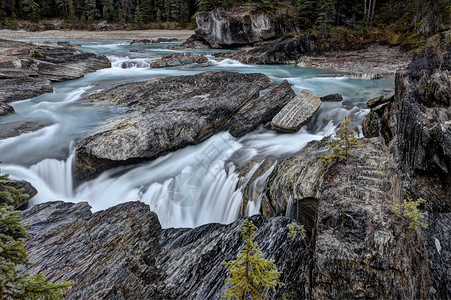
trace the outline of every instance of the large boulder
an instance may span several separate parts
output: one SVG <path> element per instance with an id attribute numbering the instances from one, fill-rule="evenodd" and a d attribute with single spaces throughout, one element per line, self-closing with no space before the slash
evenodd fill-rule
<path id="1" fill-rule="evenodd" d="M 204 141 L 219 131 L 228 129 L 233 118 L 243 106 L 257 98 L 261 90 L 269 86 L 272 82 L 268 77 L 262 74 L 243 74 L 228 72 L 208 72 L 189 76 L 175 76 L 122 85 L 93 96 L 92 101 L 107 101 L 112 104 L 121 105 L 127 108 L 130 114 L 120 119 L 112 121 L 101 127 L 98 132 L 78 142 L 76 152 L 75 163 L 78 179 L 84 179 L 92 177 L 109 168 L 155 158 L 169 152 Z"/>
<path id="2" fill-rule="evenodd" d="M 319 108 L 321 104 L 320 98 L 311 92 L 307 90 L 303 90 L 297 95 L 286 105 L 280 111 L 271 121 L 271 127 L 276 130 L 282 132 L 297 132 L 303 125 L 307 123 Z"/>
<path id="3" fill-rule="evenodd" d="M 31 261 L 35 263 L 26 270 L 32 273 L 41 272 L 51 281 L 58 282 L 69 280 L 74 281 L 74 286 L 68 290 L 65 299 L 220 299 L 228 286 L 225 282 L 228 272 L 222 262 L 234 259 L 244 243 L 238 230 L 242 227 L 243 219 L 228 225 L 210 224 L 191 229 L 161 229 L 157 216 L 145 204 L 138 202 L 129 202 L 92 214 L 89 205 L 84 202 L 78 203 L 50 202 L 37 205 L 24 212 L 24 223 L 30 225 L 28 229 L 32 236 L 26 242 Z M 281 280 L 285 285 L 277 288 L 277 292 L 273 296 L 280 299 L 283 293 L 303 296 L 297 292 L 303 285 L 303 270 L 307 262 L 306 249 L 310 241 L 305 237 L 290 239 L 288 226 L 292 220 L 282 217 L 267 219 L 261 216 L 255 216 L 250 218 L 257 227 L 255 240 L 264 257 L 275 261 L 278 270 L 282 271 Z"/>
<path id="4" fill-rule="evenodd" d="M 220 8 L 210 11 L 200 12 L 196 14 L 196 22 L 198 27 L 195 31 L 195 35 L 209 43 L 212 48 L 230 48 L 242 45 L 249 45 L 257 42 L 276 38 L 284 34 L 285 28 L 282 13 L 276 16 L 263 12 L 256 12 L 249 8 L 240 7 L 235 9 L 227 10 Z"/>
<path id="5" fill-rule="evenodd" d="M 111 66 L 109 60 L 104 56 L 99 56 L 92 53 L 83 53 L 69 45 L 61 44 L 29 43 L 0 39 L 0 102 L 8 102 L 25 99 L 37 96 L 47 92 L 52 92 L 53 88 L 50 82 L 55 82 L 79 78 L 88 73 Z"/>
<path id="6" fill-rule="evenodd" d="M 374 299 L 378 298 L 421 299 L 426 298 L 430 284 L 429 279 L 428 257 L 423 244 L 423 234 L 410 228 L 407 222 L 391 212 L 392 203 L 401 204 L 399 180 L 397 168 L 387 148 L 376 139 L 365 139 L 361 141 L 362 147 L 353 151 L 355 155 L 343 163 L 339 163 L 332 166 L 325 175 L 323 180 L 314 232 L 314 250 L 312 264 L 310 271 L 311 281 L 311 299 Z"/>
<path id="7" fill-rule="evenodd" d="M 255 129 L 259 124 L 263 124 L 271 121 L 272 119 L 295 95 L 288 81 L 284 80 L 264 96 L 253 100 L 245 105 L 233 118 L 230 130 L 230 134 L 235 137 L 240 137 Z"/>

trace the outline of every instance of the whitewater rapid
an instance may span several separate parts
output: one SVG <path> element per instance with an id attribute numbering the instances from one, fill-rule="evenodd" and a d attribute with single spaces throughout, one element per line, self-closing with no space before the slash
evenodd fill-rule
<path id="1" fill-rule="evenodd" d="M 251 215 L 259 213 L 261 198 L 261 187 L 274 166 L 250 184 L 250 192 L 257 201 L 248 203 L 246 211 L 241 211 L 242 199 L 241 188 L 251 177 L 257 166 L 242 178 L 236 171 L 234 162 L 245 163 L 256 157 L 270 157 L 276 160 L 297 153 L 309 142 L 333 133 L 336 126 L 347 114 L 359 125 L 367 111 L 364 102 L 393 88 L 393 82 L 350 79 L 347 75 L 321 70 L 309 69 L 292 66 L 264 66 L 246 65 L 234 60 L 218 58 L 219 53 L 208 53 L 210 67 L 196 69 L 183 67 L 175 68 L 151 69 L 150 65 L 160 54 L 170 52 L 159 45 L 152 45 L 145 51 L 134 53 L 127 51 L 134 47 L 124 42 L 100 41 L 74 41 L 81 44 L 80 49 L 106 55 L 112 63 L 112 67 L 95 72 L 77 80 L 54 84 L 54 93 L 22 101 L 11 103 L 17 113 L 0 119 L 0 124 L 28 120 L 44 120 L 52 124 L 37 131 L 0 141 L 0 156 L 2 173 L 9 173 L 12 178 L 28 180 L 39 192 L 31 201 L 31 205 L 48 201 L 60 200 L 73 202 L 88 201 L 95 212 L 128 201 L 141 201 L 147 204 L 156 212 L 163 227 L 193 227 L 212 222 L 229 223 L 237 219 L 240 214 Z M 227 132 L 218 133 L 201 144 L 184 148 L 149 162 L 108 170 L 94 179 L 76 186 L 73 181 L 72 168 L 75 144 L 77 140 L 95 131 L 100 124 L 122 116 L 123 110 L 119 107 L 96 106 L 82 101 L 90 94 L 119 84 L 164 76 L 187 75 L 214 70 L 227 70 L 241 72 L 263 72 L 277 83 L 287 78 L 296 92 L 306 88 L 320 96 L 331 93 L 341 93 L 345 100 L 341 103 L 324 103 L 312 120 L 297 133 L 289 134 L 276 133 L 262 126 L 241 138 L 234 138 Z"/>

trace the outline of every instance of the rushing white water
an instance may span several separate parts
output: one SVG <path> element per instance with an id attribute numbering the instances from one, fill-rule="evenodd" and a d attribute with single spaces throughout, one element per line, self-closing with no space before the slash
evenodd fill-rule
<path id="1" fill-rule="evenodd" d="M 345 75 L 323 70 L 307 69 L 294 66 L 264 66 L 246 65 L 230 59 L 220 59 L 220 54 L 209 52 L 210 67 L 194 69 L 181 67 L 177 68 L 151 69 L 149 64 L 161 55 L 173 51 L 162 49 L 162 45 L 131 46 L 125 41 L 77 41 L 82 50 L 108 55 L 112 63 L 112 68 L 100 70 L 81 79 L 55 84 L 53 93 L 27 100 L 12 103 L 17 113 L 0 119 L 0 124 L 24 121 L 44 121 L 50 125 L 37 131 L 0 141 L 0 159 L 4 161 L 2 172 L 10 173 L 12 178 L 28 180 L 40 192 L 31 200 L 32 204 L 55 200 L 73 201 L 88 201 L 95 212 L 126 201 L 138 200 L 148 204 L 158 215 L 163 227 L 191 227 L 212 222 L 228 223 L 237 219 L 240 214 L 251 215 L 260 211 L 262 185 L 271 172 L 272 168 L 250 184 L 250 201 L 245 212 L 241 212 L 242 196 L 240 187 L 250 179 L 257 166 L 244 178 L 239 178 L 234 163 L 244 163 L 256 157 L 282 158 L 300 151 L 309 141 L 318 140 L 333 133 L 335 126 L 348 114 L 358 125 L 368 111 L 363 104 L 370 98 L 393 88 L 393 82 L 352 79 Z M 164 76 L 187 75 L 209 70 L 227 70 L 239 72 L 263 72 L 277 83 L 287 78 L 296 92 L 306 88 L 321 96 L 330 93 L 341 93 L 345 100 L 341 103 L 324 103 L 311 121 L 298 132 L 291 134 L 280 134 L 261 127 L 241 138 L 235 139 L 226 132 L 219 133 L 201 144 L 184 148 L 150 162 L 109 170 L 75 188 L 72 179 L 72 165 L 74 142 L 92 132 L 102 123 L 123 116 L 123 108 L 99 106 L 82 102 L 87 95 L 119 84 Z M 144 50 L 139 52 L 130 52 L 131 48 Z"/>

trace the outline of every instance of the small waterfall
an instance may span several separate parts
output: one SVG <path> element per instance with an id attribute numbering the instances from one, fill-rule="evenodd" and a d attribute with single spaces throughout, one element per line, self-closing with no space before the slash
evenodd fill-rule
<path id="1" fill-rule="evenodd" d="M 287 206 L 287 207 L 286 211 L 285 216 L 289 218 L 293 218 L 293 203 L 292 196 L 290 196 L 289 199 Z"/>
<path id="2" fill-rule="evenodd" d="M 260 210 L 263 193 L 263 187 L 268 177 L 272 172 L 276 164 L 275 162 L 264 174 L 260 176 L 252 182 L 249 191 L 248 198 L 249 200 L 247 204 L 245 216 L 251 216 L 256 214 L 260 214 Z"/>
<path id="3" fill-rule="evenodd" d="M 158 60 L 159 58 L 158 57 L 150 58 L 130 58 L 129 56 L 121 57 L 116 56 L 112 55 L 108 55 L 107 57 L 110 61 L 112 66 L 112 68 L 121 68 L 125 69 L 138 68 L 150 68 L 150 64 L 154 61 Z"/>

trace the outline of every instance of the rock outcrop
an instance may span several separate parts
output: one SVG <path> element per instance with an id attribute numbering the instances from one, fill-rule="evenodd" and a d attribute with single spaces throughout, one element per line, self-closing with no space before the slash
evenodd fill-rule
<path id="1" fill-rule="evenodd" d="M 112 66 L 107 58 L 90 53 L 85 53 L 63 44 L 33 43 L 20 42 L 0 39 L 0 102 L 8 102 L 25 99 L 37 96 L 44 93 L 54 91 L 51 82 L 62 81 L 72 79 L 80 78 L 86 73 L 93 72 L 100 69 Z"/>
<path id="2" fill-rule="evenodd" d="M 237 230 L 241 228 L 243 221 L 237 221 L 229 225 L 209 224 L 193 229 L 161 229 L 157 216 L 144 204 L 137 202 L 121 204 L 107 210 L 92 214 L 87 203 L 76 203 L 50 202 L 35 206 L 24 212 L 24 223 L 31 225 L 28 229 L 32 236 L 26 243 L 33 265 L 27 270 L 34 273 L 41 271 L 52 281 L 72 280 L 75 284 L 68 292 L 65 299 L 220 299 L 227 287 L 224 281 L 228 275 L 226 268 L 221 263 L 235 258 L 243 243 L 241 236 Z M 284 270 L 280 279 L 285 284 L 273 297 L 280 298 L 283 293 L 293 294 L 304 279 L 302 275 L 303 267 L 307 263 L 304 251 L 309 243 L 306 237 L 288 238 L 288 225 L 293 220 L 281 217 L 269 219 L 260 216 L 253 216 L 252 221 L 258 227 L 255 240 L 266 258 L 274 259 L 278 270 Z"/>
<path id="3" fill-rule="evenodd" d="M 219 8 L 212 11 L 200 12 L 196 14 L 196 22 L 198 27 L 195 31 L 195 35 L 201 39 L 205 40 L 213 48 L 231 48 L 242 45 L 248 45 L 257 42 L 276 38 L 284 34 L 285 28 L 282 14 L 276 16 L 263 12 L 255 12 L 250 8 L 240 8 L 228 10 Z"/>
<path id="4" fill-rule="evenodd" d="M 182 53 L 178 53 L 170 54 L 164 56 L 159 60 L 155 61 L 151 63 L 151 67 L 154 68 L 172 67 L 177 66 L 197 64 L 205 64 L 208 62 L 208 58 L 203 55 L 192 54 L 187 52 Z"/>
<path id="5" fill-rule="evenodd" d="M 440 34 L 430 39 L 422 50 L 415 55 L 407 70 L 397 72 L 395 82 L 395 94 L 393 99 L 372 108 L 370 115 L 365 119 L 364 126 L 369 129 L 364 131 L 367 136 L 374 136 L 378 135 L 375 125 L 380 124 L 378 128 L 386 143 L 389 143 L 401 174 L 403 197 L 422 198 L 426 200 L 425 208 L 434 212 L 451 212 L 451 90 L 450 79 L 451 63 L 450 58 L 451 54 L 450 31 Z M 375 100 L 374 105 L 379 102 Z"/>
<path id="6" fill-rule="evenodd" d="M 231 122 L 230 130 L 230 134 L 235 137 L 240 137 L 255 129 L 260 124 L 264 124 L 271 121 L 280 110 L 291 100 L 295 97 L 295 94 L 287 80 L 283 81 L 264 96 L 253 100 L 247 104 L 235 115 Z"/>
<path id="7" fill-rule="evenodd" d="M 428 297 L 430 299 L 449 299 L 451 292 L 451 213 L 429 213 L 427 221 L 428 226 L 424 230 L 425 244 L 428 254 L 428 260 L 431 282 L 431 286 Z"/>
<path id="8" fill-rule="evenodd" d="M 296 132 L 305 124 L 309 121 L 314 114 L 319 108 L 321 104 L 320 98 L 311 92 L 307 90 L 303 90 L 298 94 L 286 105 L 280 111 L 271 121 L 271 127 L 276 130 L 282 132 Z"/>
<path id="9" fill-rule="evenodd" d="M 26 242 L 30 261 L 36 263 L 27 269 L 32 273 L 43 272 L 50 281 L 58 282 L 70 280 L 74 282 L 74 286 L 67 292 L 66 299 L 159 299 L 153 284 L 158 275 L 158 271 L 154 256 L 162 250 L 158 241 L 161 228 L 155 213 L 151 212 L 147 205 L 137 202 L 121 204 L 107 210 L 92 214 L 89 206 L 86 202 L 77 203 L 49 202 L 37 205 L 24 212 L 24 223 L 30 225 L 28 229 L 31 236 Z"/>
<path id="10" fill-rule="evenodd" d="M 385 298 L 418 299 L 426 298 L 430 284 L 429 279 L 428 257 L 423 244 L 423 234 L 409 228 L 407 222 L 391 212 L 391 203 L 401 203 L 401 197 L 397 168 L 386 147 L 375 139 L 363 139 L 361 148 L 354 150 L 354 156 L 345 163 L 338 163 L 331 167 L 324 177 L 314 233 L 313 256 L 311 271 L 311 299 L 366 299 Z"/>
<path id="11" fill-rule="evenodd" d="M 228 72 L 207 72 L 190 76 L 176 76 L 163 78 L 142 82 L 121 85 L 93 96 L 92 101 L 107 101 L 112 104 L 125 106 L 129 111 L 130 115 L 111 122 L 100 128 L 98 132 L 78 142 L 76 152 L 75 163 L 78 179 L 84 179 L 92 177 L 109 168 L 117 166 L 155 158 L 169 152 L 204 141 L 219 131 L 228 129 L 233 118 L 241 108 L 258 97 L 260 91 L 272 84 L 271 80 L 263 74 L 243 74 Z"/>

